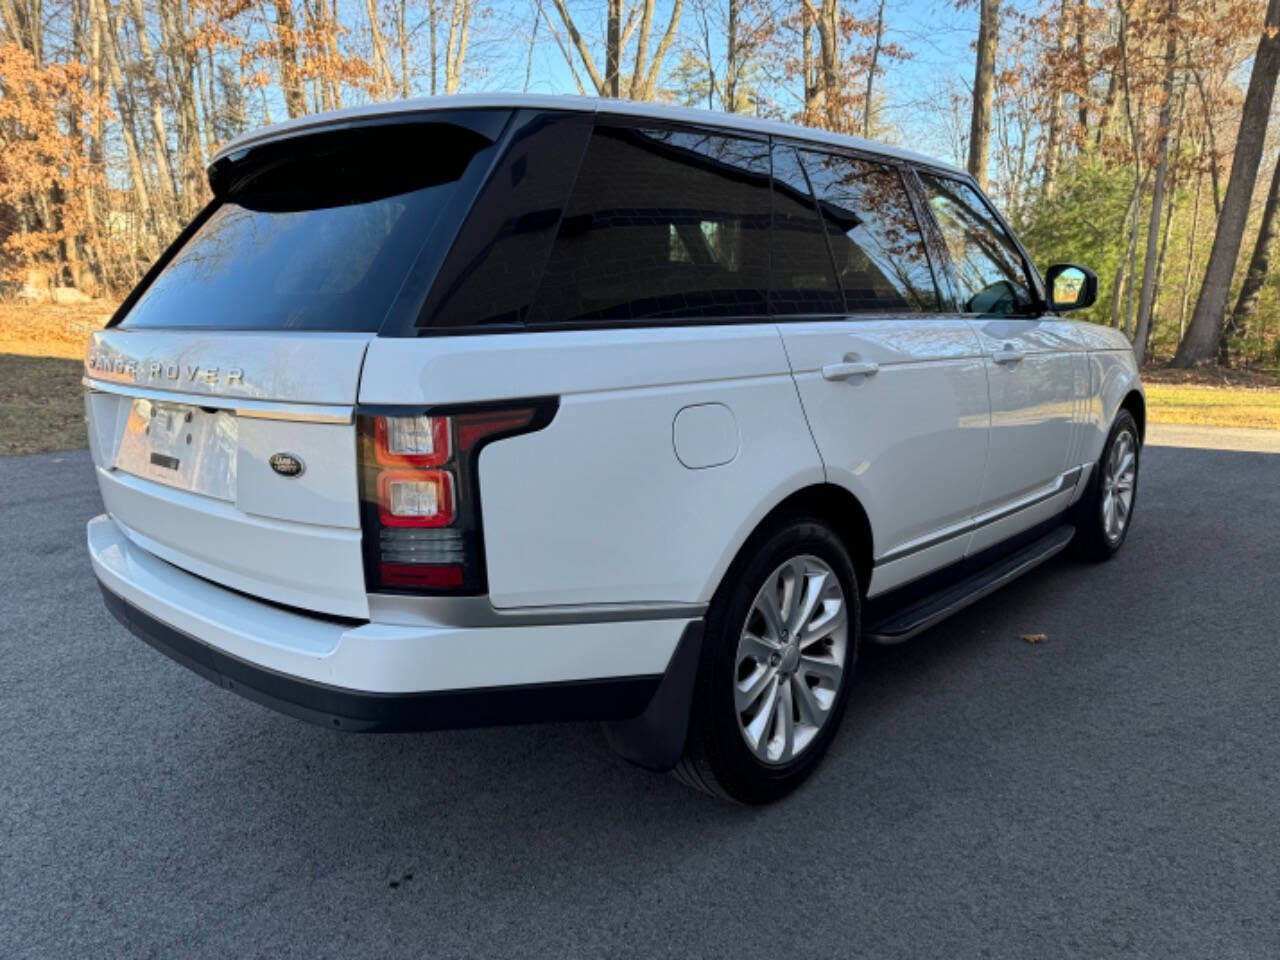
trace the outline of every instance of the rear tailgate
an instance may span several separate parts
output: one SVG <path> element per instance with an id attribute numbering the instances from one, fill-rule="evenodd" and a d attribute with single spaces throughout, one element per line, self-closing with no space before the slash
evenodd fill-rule
<path id="1" fill-rule="evenodd" d="M 364 333 L 137 330 L 114 328 L 95 334 L 86 358 L 86 408 L 91 448 L 106 509 L 129 537 L 141 547 L 190 572 L 256 597 L 327 614 L 360 618 L 368 616 L 362 560 L 353 411 L 364 354 L 372 335 Z M 276 470 L 270 460 L 275 455 L 284 455 Z"/>

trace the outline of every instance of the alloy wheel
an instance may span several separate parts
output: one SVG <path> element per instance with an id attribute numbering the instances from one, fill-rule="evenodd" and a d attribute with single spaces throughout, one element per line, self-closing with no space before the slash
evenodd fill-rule
<path id="1" fill-rule="evenodd" d="M 1137 449 L 1136 438 L 1132 432 L 1126 429 L 1116 434 L 1105 463 L 1102 483 L 1101 516 L 1105 536 L 1111 544 L 1117 544 L 1122 537 L 1130 520 L 1136 481 L 1137 465 Z"/>
<path id="2" fill-rule="evenodd" d="M 755 757 L 767 764 L 783 764 L 800 755 L 814 740 L 827 721 L 840 691 L 848 646 L 848 606 L 843 586 L 831 566 L 814 555 L 792 557 L 774 570 L 757 593 L 743 626 L 735 659 L 734 698 L 740 731 Z"/>

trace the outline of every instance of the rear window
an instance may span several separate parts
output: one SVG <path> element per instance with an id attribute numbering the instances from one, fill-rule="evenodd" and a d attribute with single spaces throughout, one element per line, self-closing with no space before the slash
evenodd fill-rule
<path id="1" fill-rule="evenodd" d="M 529 319 L 533 324 L 761 316 L 766 312 L 770 221 L 769 152 L 765 142 L 689 131 L 599 126 L 593 133 L 572 196 L 561 221 Z"/>
<path id="2" fill-rule="evenodd" d="M 214 185 L 220 197 L 210 215 L 150 284 L 120 324 L 127 328 L 165 327 L 319 331 L 377 331 L 434 232 L 452 232 L 451 222 L 441 222 L 462 187 L 465 175 L 491 141 L 470 129 L 446 122 L 396 124 L 325 134 L 267 145 L 215 171 Z"/>

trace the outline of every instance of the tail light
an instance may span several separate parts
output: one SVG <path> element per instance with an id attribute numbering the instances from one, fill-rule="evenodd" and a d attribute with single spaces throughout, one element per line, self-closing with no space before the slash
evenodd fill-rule
<path id="1" fill-rule="evenodd" d="M 552 420 L 557 401 L 540 399 L 507 404 L 428 409 L 362 408 L 357 419 L 366 583 L 371 592 L 406 592 L 424 594 L 484 593 L 486 589 L 478 469 L 479 454 L 485 445 L 496 440 L 541 429 Z"/>

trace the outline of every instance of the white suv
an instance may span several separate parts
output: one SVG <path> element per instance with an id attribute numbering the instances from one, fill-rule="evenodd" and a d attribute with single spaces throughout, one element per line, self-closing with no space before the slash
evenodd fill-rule
<path id="1" fill-rule="evenodd" d="M 342 730 L 428 729 L 538 720 L 604 720 L 611 745 L 626 758 L 732 800 L 764 802 L 793 788 L 822 758 L 848 702 L 859 642 L 905 640 L 1068 546 L 1101 560 L 1121 547 L 1133 512 L 1145 399 L 1128 342 L 1117 332 L 1057 315 L 1094 302 L 1097 278 L 1080 266 L 1054 265 L 1043 282 L 1006 224 L 963 171 L 893 148 L 772 122 L 634 103 L 546 97 L 450 98 L 367 107 L 292 121 L 231 143 L 208 169 L 215 199 L 165 253 L 89 347 L 85 379 L 92 451 L 106 511 L 87 527 L 92 562 L 110 610 L 145 641 L 222 686 L 292 715 Z"/>

